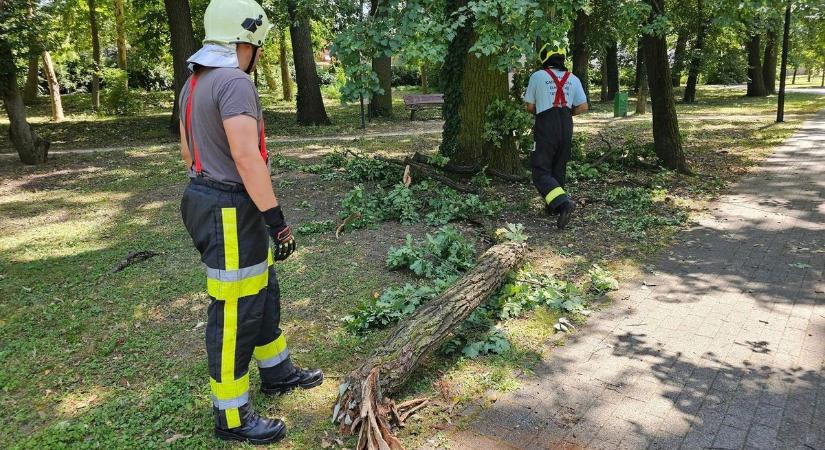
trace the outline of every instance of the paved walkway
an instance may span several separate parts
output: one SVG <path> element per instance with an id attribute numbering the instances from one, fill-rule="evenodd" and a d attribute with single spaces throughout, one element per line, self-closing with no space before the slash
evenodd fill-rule
<path id="1" fill-rule="evenodd" d="M 506 395 L 484 411 L 468 429 L 452 433 L 450 447 L 460 449 L 617 449 L 780 449 L 825 450 L 825 240 L 825 111 L 811 121 L 764 163 L 763 169 L 716 202 L 711 214 L 680 235 L 679 241 L 655 266 L 656 273 L 623 287 L 616 298 L 621 299 L 590 319 L 587 326 L 549 356 L 519 391 Z"/>

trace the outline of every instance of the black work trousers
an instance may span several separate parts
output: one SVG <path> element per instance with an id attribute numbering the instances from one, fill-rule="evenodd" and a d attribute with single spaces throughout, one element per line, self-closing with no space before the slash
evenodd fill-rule
<path id="1" fill-rule="evenodd" d="M 566 179 L 566 169 L 571 157 L 573 134 L 573 128 L 572 109 L 565 107 L 554 107 L 537 114 L 535 120 L 534 131 L 535 146 L 530 161 L 533 182 L 549 209 L 553 211 L 570 200 L 564 188 Z"/>
<path id="2" fill-rule="evenodd" d="M 211 390 L 217 425 L 223 428 L 232 428 L 242 425 L 238 408 L 249 402 L 249 364 L 254 355 L 260 368 L 262 379 L 276 381 L 285 378 L 293 369 L 285 339 L 280 328 L 280 293 L 267 231 L 262 215 L 242 187 L 213 182 L 199 177 L 192 180 L 182 196 L 181 211 L 184 224 L 201 256 L 207 272 L 207 289 L 210 300 L 206 330 L 206 344 Z"/>

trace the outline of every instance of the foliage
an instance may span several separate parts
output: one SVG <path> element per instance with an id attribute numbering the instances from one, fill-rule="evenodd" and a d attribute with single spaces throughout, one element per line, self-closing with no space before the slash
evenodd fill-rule
<path id="1" fill-rule="evenodd" d="M 301 225 L 296 229 L 297 234 L 302 235 L 306 235 L 317 234 L 326 232 L 331 231 L 335 229 L 335 223 L 331 220 L 324 220 L 322 221 L 312 221 Z"/>
<path id="2" fill-rule="evenodd" d="M 114 115 L 127 115 L 137 113 L 141 103 L 136 101 L 129 92 L 127 74 L 124 70 L 112 68 L 105 68 L 103 71 L 103 77 L 106 88 L 103 93 L 102 104 L 106 113 Z"/>
<path id="3" fill-rule="evenodd" d="M 430 225 L 442 225 L 455 220 L 466 219 L 477 217 L 491 217 L 497 214 L 503 207 L 503 202 L 497 201 L 483 201 L 477 194 L 467 194 L 463 195 L 450 188 L 439 186 L 429 191 L 430 198 L 427 202 L 427 207 L 430 212 L 426 216 L 426 222 Z M 419 190 L 424 190 L 431 184 L 419 183 Z"/>
<path id="4" fill-rule="evenodd" d="M 639 240 L 645 238 L 647 230 L 655 227 L 679 225 L 685 221 L 687 217 L 684 212 L 661 207 L 668 198 L 664 189 L 653 189 L 638 187 L 618 187 L 609 190 L 603 194 L 603 200 L 612 207 L 614 212 L 610 219 L 616 229 L 629 235 L 632 239 Z"/>
<path id="5" fill-rule="evenodd" d="M 427 234 L 423 242 L 414 243 L 411 236 L 407 235 L 406 242 L 403 246 L 391 248 L 388 253 L 387 264 L 390 269 L 407 268 L 417 276 L 431 280 L 438 279 L 453 279 L 474 265 L 475 248 L 465 240 L 459 231 L 451 226 L 446 226 L 439 229 L 435 236 Z"/>
<path id="6" fill-rule="evenodd" d="M 524 224 L 516 224 L 508 223 L 505 227 L 497 229 L 495 233 L 496 237 L 499 242 L 510 242 L 523 243 L 527 241 L 528 237 L 525 232 Z"/>
<path id="7" fill-rule="evenodd" d="M 610 272 L 604 269 L 597 264 L 594 264 L 588 273 L 590 277 L 591 289 L 592 290 L 598 293 L 603 293 L 619 289 L 619 282 L 614 278 Z"/>
<path id="8" fill-rule="evenodd" d="M 368 193 L 364 189 L 363 185 L 359 184 L 346 194 L 341 204 L 341 210 L 338 216 L 343 219 L 348 219 L 347 228 L 353 229 L 354 228 L 375 227 L 378 223 L 386 217 L 381 202 L 381 196 Z"/>
<path id="9" fill-rule="evenodd" d="M 592 181 L 600 178 L 607 169 L 606 165 L 594 166 L 588 163 L 575 161 L 571 161 L 567 167 L 567 175 L 570 180 L 574 182 L 583 181 Z"/>
<path id="10" fill-rule="evenodd" d="M 533 116 L 525 110 L 522 102 L 509 99 L 498 99 L 493 101 L 488 105 L 485 115 L 483 138 L 497 147 L 501 147 L 504 140 L 512 138 L 516 139 L 518 147 L 523 153 L 528 154 L 533 146 L 532 128 L 534 123 Z"/>
<path id="11" fill-rule="evenodd" d="M 453 227 L 448 226 L 440 228 L 435 235 L 427 234 L 423 241 L 414 242 L 412 236 L 407 235 L 405 244 L 401 247 L 389 249 L 386 263 L 390 269 L 408 269 L 417 276 L 428 281 L 417 284 L 408 283 L 401 287 L 392 287 L 385 289 L 383 293 L 359 305 L 354 312 L 343 319 L 346 328 L 352 333 L 363 334 L 371 329 L 386 327 L 411 314 L 423 303 L 434 298 L 442 292 L 475 263 L 475 251 L 473 246 L 467 242 L 461 233 Z"/>
<path id="12" fill-rule="evenodd" d="M 394 219 L 405 225 L 413 224 L 420 221 L 420 213 L 422 206 L 420 199 L 417 198 L 414 191 L 402 183 L 397 183 L 392 190 L 388 192 L 385 198 L 385 203 L 387 211 L 386 219 Z"/>

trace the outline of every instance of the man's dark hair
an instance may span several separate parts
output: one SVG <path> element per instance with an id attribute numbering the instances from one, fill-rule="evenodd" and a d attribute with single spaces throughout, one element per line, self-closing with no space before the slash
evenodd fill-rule
<path id="1" fill-rule="evenodd" d="M 557 53 L 551 53 L 550 54 L 551 50 L 543 49 L 540 56 L 543 61 L 542 66 L 543 69 L 551 68 L 564 71 L 568 71 L 565 65 L 565 56 Z"/>

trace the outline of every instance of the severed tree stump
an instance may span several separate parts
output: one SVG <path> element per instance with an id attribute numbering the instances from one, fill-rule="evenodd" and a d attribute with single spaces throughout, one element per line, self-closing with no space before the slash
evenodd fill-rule
<path id="1" fill-rule="evenodd" d="M 392 409 L 392 404 L 383 400 L 385 396 L 396 392 L 410 376 L 423 357 L 442 344 L 459 325 L 503 283 L 508 273 L 522 263 L 526 255 L 527 244 L 511 242 L 497 245 L 486 251 L 475 266 L 442 294 L 421 307 L 411 316 L 399 324 L 381 347 L 375 350 L 368 360 L 349 374 L 339 388 L 339 394 L 333 413 L 333 420 L 340 425 L 340 431 L 345 434 L 359 433 L 359 440 L 356 449 L 402 449 L 401 444 L 392 433 L 387 417 Z"/>

